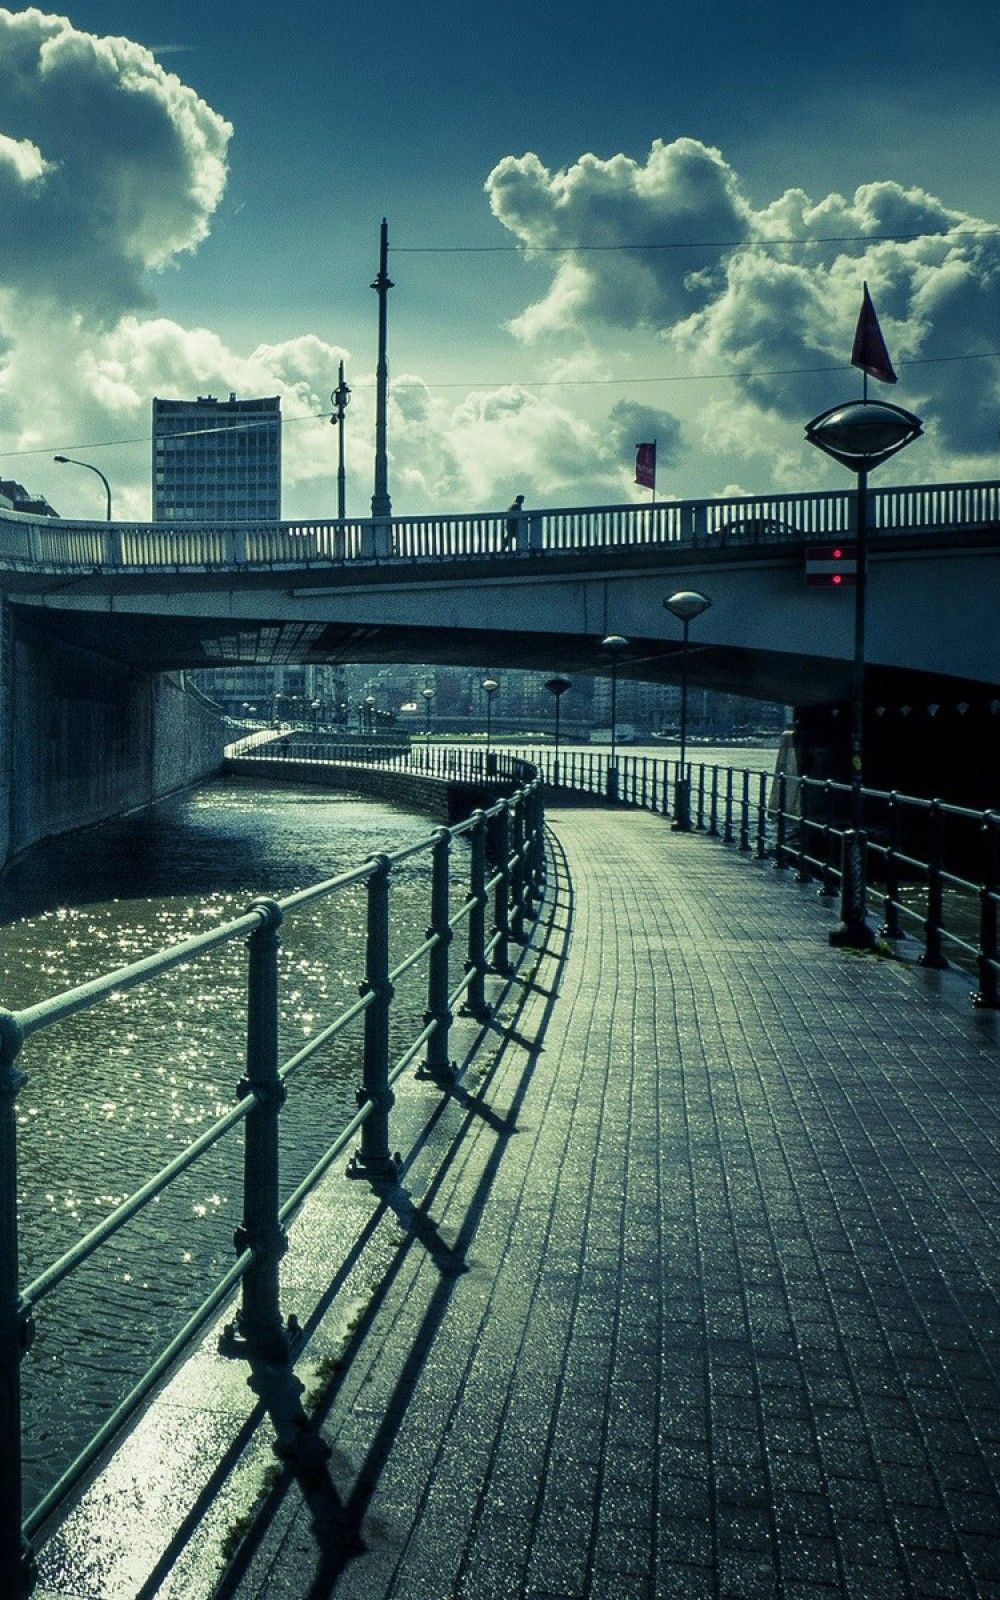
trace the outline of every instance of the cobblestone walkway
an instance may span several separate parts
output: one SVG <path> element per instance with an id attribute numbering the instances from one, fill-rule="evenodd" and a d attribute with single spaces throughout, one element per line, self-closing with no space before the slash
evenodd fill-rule
<path id="1" fill-rule="evenodd" d="M 968 1004 L 969 981 L 827 946 L 831 910 L 807 887 L 703 838 L 674 836 L 659 817 L 577 809 L 554 813 L 553 915 L 546 945 L 525 986 L 515 1028 L 445 1105 L 435 1138 L 419 1146 L 387 1211 L 396 1257 L 317 1416 L 331 1460 L 282 1477 L 217 1593 L 240 1600 L 583 1600 L 834 1600 L 1000 1597 L 997 1258 L 998 1021 Z"/>

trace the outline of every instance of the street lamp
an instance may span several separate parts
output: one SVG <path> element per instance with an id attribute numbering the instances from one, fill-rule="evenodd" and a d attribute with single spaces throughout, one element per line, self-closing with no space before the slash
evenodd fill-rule
<path id="1" fill-rule="evenodd" d="M 562 676 L 556 676 L 545 681 L 544 688 L 553 695 L 555 703 L 555 754 L 553 772 L 553 785 L 558 786 L 560 779 L 560 704 L 562 695 L 571 687 L 570 680 Z"/>
<path id="2" fill-rule="evenodd" d="M 611 735 L 610 756 L 606 782 L 606 791 L 608 799 L 617 799 L 618 791 L 618 776 L 616 760 L 617 688 L 618 661 L 621 654 L 628 646 L 629 641 L 622 636 L 611 634 L 602 639 L 601 649 L 611 657 Z"/>
<path id="3" fill-rule="evenodd" d="M 366 729 L 369 734 L 374 733 L 375 723 L 375 714 L 377 702 L 374 695 L 368 695 L 363 702 L 365 710 L 366 722 Z"/>
<path id="4" fill-rule="evenodd" d="M 481 682 L 481 687 L 486 696 L 487 723 L 486 730 L 486 771 L 488 776 L 492 771 L 491 742 L 491 721 L 492 699 L 500 686 L 498 681 L 491 677 L 487 677 Z"/>
<path id="5" fill-rule="evenodd" d="M 664 608 L 683 622 L 683 631 L 680 724 L 680 747 L 678 773 L 675 785 L 673 831 L 690 831 L 690 781 L 686 761 L 687 700 L 688 680 L 688 636 L 690 622 L 711 606 L 711 600 L 700 592 L 682 589 L 663 601 Z"/>
<path id="6" fill-rule="evenodd" d="M 351 390 L 346 384 L 344 374 L 344 364 L 342 359 L 339 364 L 339 379 L 337 389 L 331 393 L 331 400 L 335 409 L 331 419 L 331 424 L 339 428 L 338 445 L 338 472 L 337 476 L 338 494 L 338 519 L 343 521 L 345 517 L 345 441 L 344 414 L 350 398 Z"/>
<path id="7" fill-rule="evenodd" d="M 420 692 L 425 704 L 425 739 L 429 745 L 431 729 L 431 706 L 435 692 L 433 688 L 429 687 L 425 687 Z"/>
<path id="8" fill-rule="evenodd" d="M 57 454 L 53 459 L 57 464 L 75 464 L 92 471 L 100 478 L 104 486 L 106 497 L 106 519 L 110 522 L 112 518 L 112 509 L 111 490 L 107 479 L 101 470 L 94 465 L 73 458 L 69 458 Z"/>
<path id="9" fill-rule="evenodd" d="M 845 842 L 845 859 L 842 877 L 842 921 L 829 935 L 830 943 L 868 949 L 874 944 L 874 935 L 867 923 L 863 825 L 863 750 L 868 508 L 867 480 L 869 471 L 899 452 L 922 434 L 922 420 L 900 407 L 867 398 L 828 409 L 806 425 L 805 438 L 811 443 L 857 475 L 855 524 L 856 566 L 853 654 L 851 680 L 851 780 L 850 837 Z"/>

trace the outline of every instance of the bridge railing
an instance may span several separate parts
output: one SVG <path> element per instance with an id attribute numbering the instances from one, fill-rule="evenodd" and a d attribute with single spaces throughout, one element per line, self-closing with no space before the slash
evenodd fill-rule
<path id="1" fill-rule="evenodd" d="M 348 1175 L 379 1183 L 397 1174 L 390 1138 L 394 1083 L 422 1056 L 421 1074 L 447 1085 L 455 1074 L 449 1054 L 449 1030 L 460 1002 L 475 1017 L 487 1017 L 486 973 L 510 973 L 510 943 L 524 940 L 540 909 L 545 873 L 542 783 L 531 764 L 506 755 L 490 767 L 495 786 L 510 791 L 453 827 L 442 827 L 393 854 L 376 854 L 347 871 L 278 900 L 258 899 L 233 920 L 27 1008 L 0 1014 L 0 1596 L 16 1600 L 31 1593 L 35 1575 L 30 1541 L 141 1405 L 175 1360 L 238 1286 L 241 1304 L 224 1346 L 236 1355 L 286 1360 L 295 1324 L 282 1316 L 278 1276 L 287 1223 L 336 1158 L 361 1135 Z M 237 1087 L 235 1105 L 29 1283 L 19 1283 L 16 1097 L 25 1080 L 19 1069 L 20 1051 L 34 1035 L 243 938 L 247 944 L 246 1075 Z M 23 1516 L 20 1368 L 33 1337 L 35 1312 L 53 1291 L 212 1148 L 243 1124 L 243 1221 L 235 1237 L 236 1259 L 40 1502 Z M 364 971 L 357 1000 L 324 1024 L 284 1062 L 279 1061 L 279 927 L 305 908 L 363 884 L 367 902 Z M 290 1195 L 280 1200 L 280 1113 L 293 1077 L 354 1023 L 364 1027 L 358 1109 Z M 399 867 L 422 856 L 431 862 L 427 936 L 392 967 L 389 940 L 393 875 Z M 427 1003 L 423 1026 L 394 1062 L 390 1057 L 390 1017 L 396 981 L 426 961 Z M 469 843 L 468 889 L 455 910 L 451 846 L 461 838 Z M 464 975 L 453 983 L 449 946 L 464 931 Z"/>
<path id="2" fill-rule="evenodd" d="M 203 569 L 454 560 L 488 558 L 509 561 L 578 551 L 676 546 L 687 548 L 760 547 L 849 534 L 855 524 L 854 492 L 846 490 L 536 510 L 514 518 L 500 511 L 385 519 L 310 520 L 268 523 L 85 523 L 0 511 L 0 564 L 28 568 Z M 1000 481 L 877 488 L 869 492 L 872 529 L 884 535 L 1000 527 Z"/>

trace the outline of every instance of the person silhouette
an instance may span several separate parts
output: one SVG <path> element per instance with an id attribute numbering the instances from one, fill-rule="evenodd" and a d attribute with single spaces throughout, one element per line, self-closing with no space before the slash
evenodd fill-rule
<path id="1" fill-rule="evenodd" d="M 518 494 L 508 508 L 504 539 L 504 548 L 516 550 L 517 546 L 519 524 L 523 515 L 524 494 Z"/>

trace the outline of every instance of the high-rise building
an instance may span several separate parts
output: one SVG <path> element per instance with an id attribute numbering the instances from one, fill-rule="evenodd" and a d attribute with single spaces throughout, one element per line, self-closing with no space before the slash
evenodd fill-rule
<path id="1" fill-rule="evenodd" d="M 281 434 L 280 397 L 239 399 L 232 393 L 226 402 L 207 395 L 194 400 L 153 399 L 153 520 L 166 522 L 279 520 L 281 512 Z"/>

